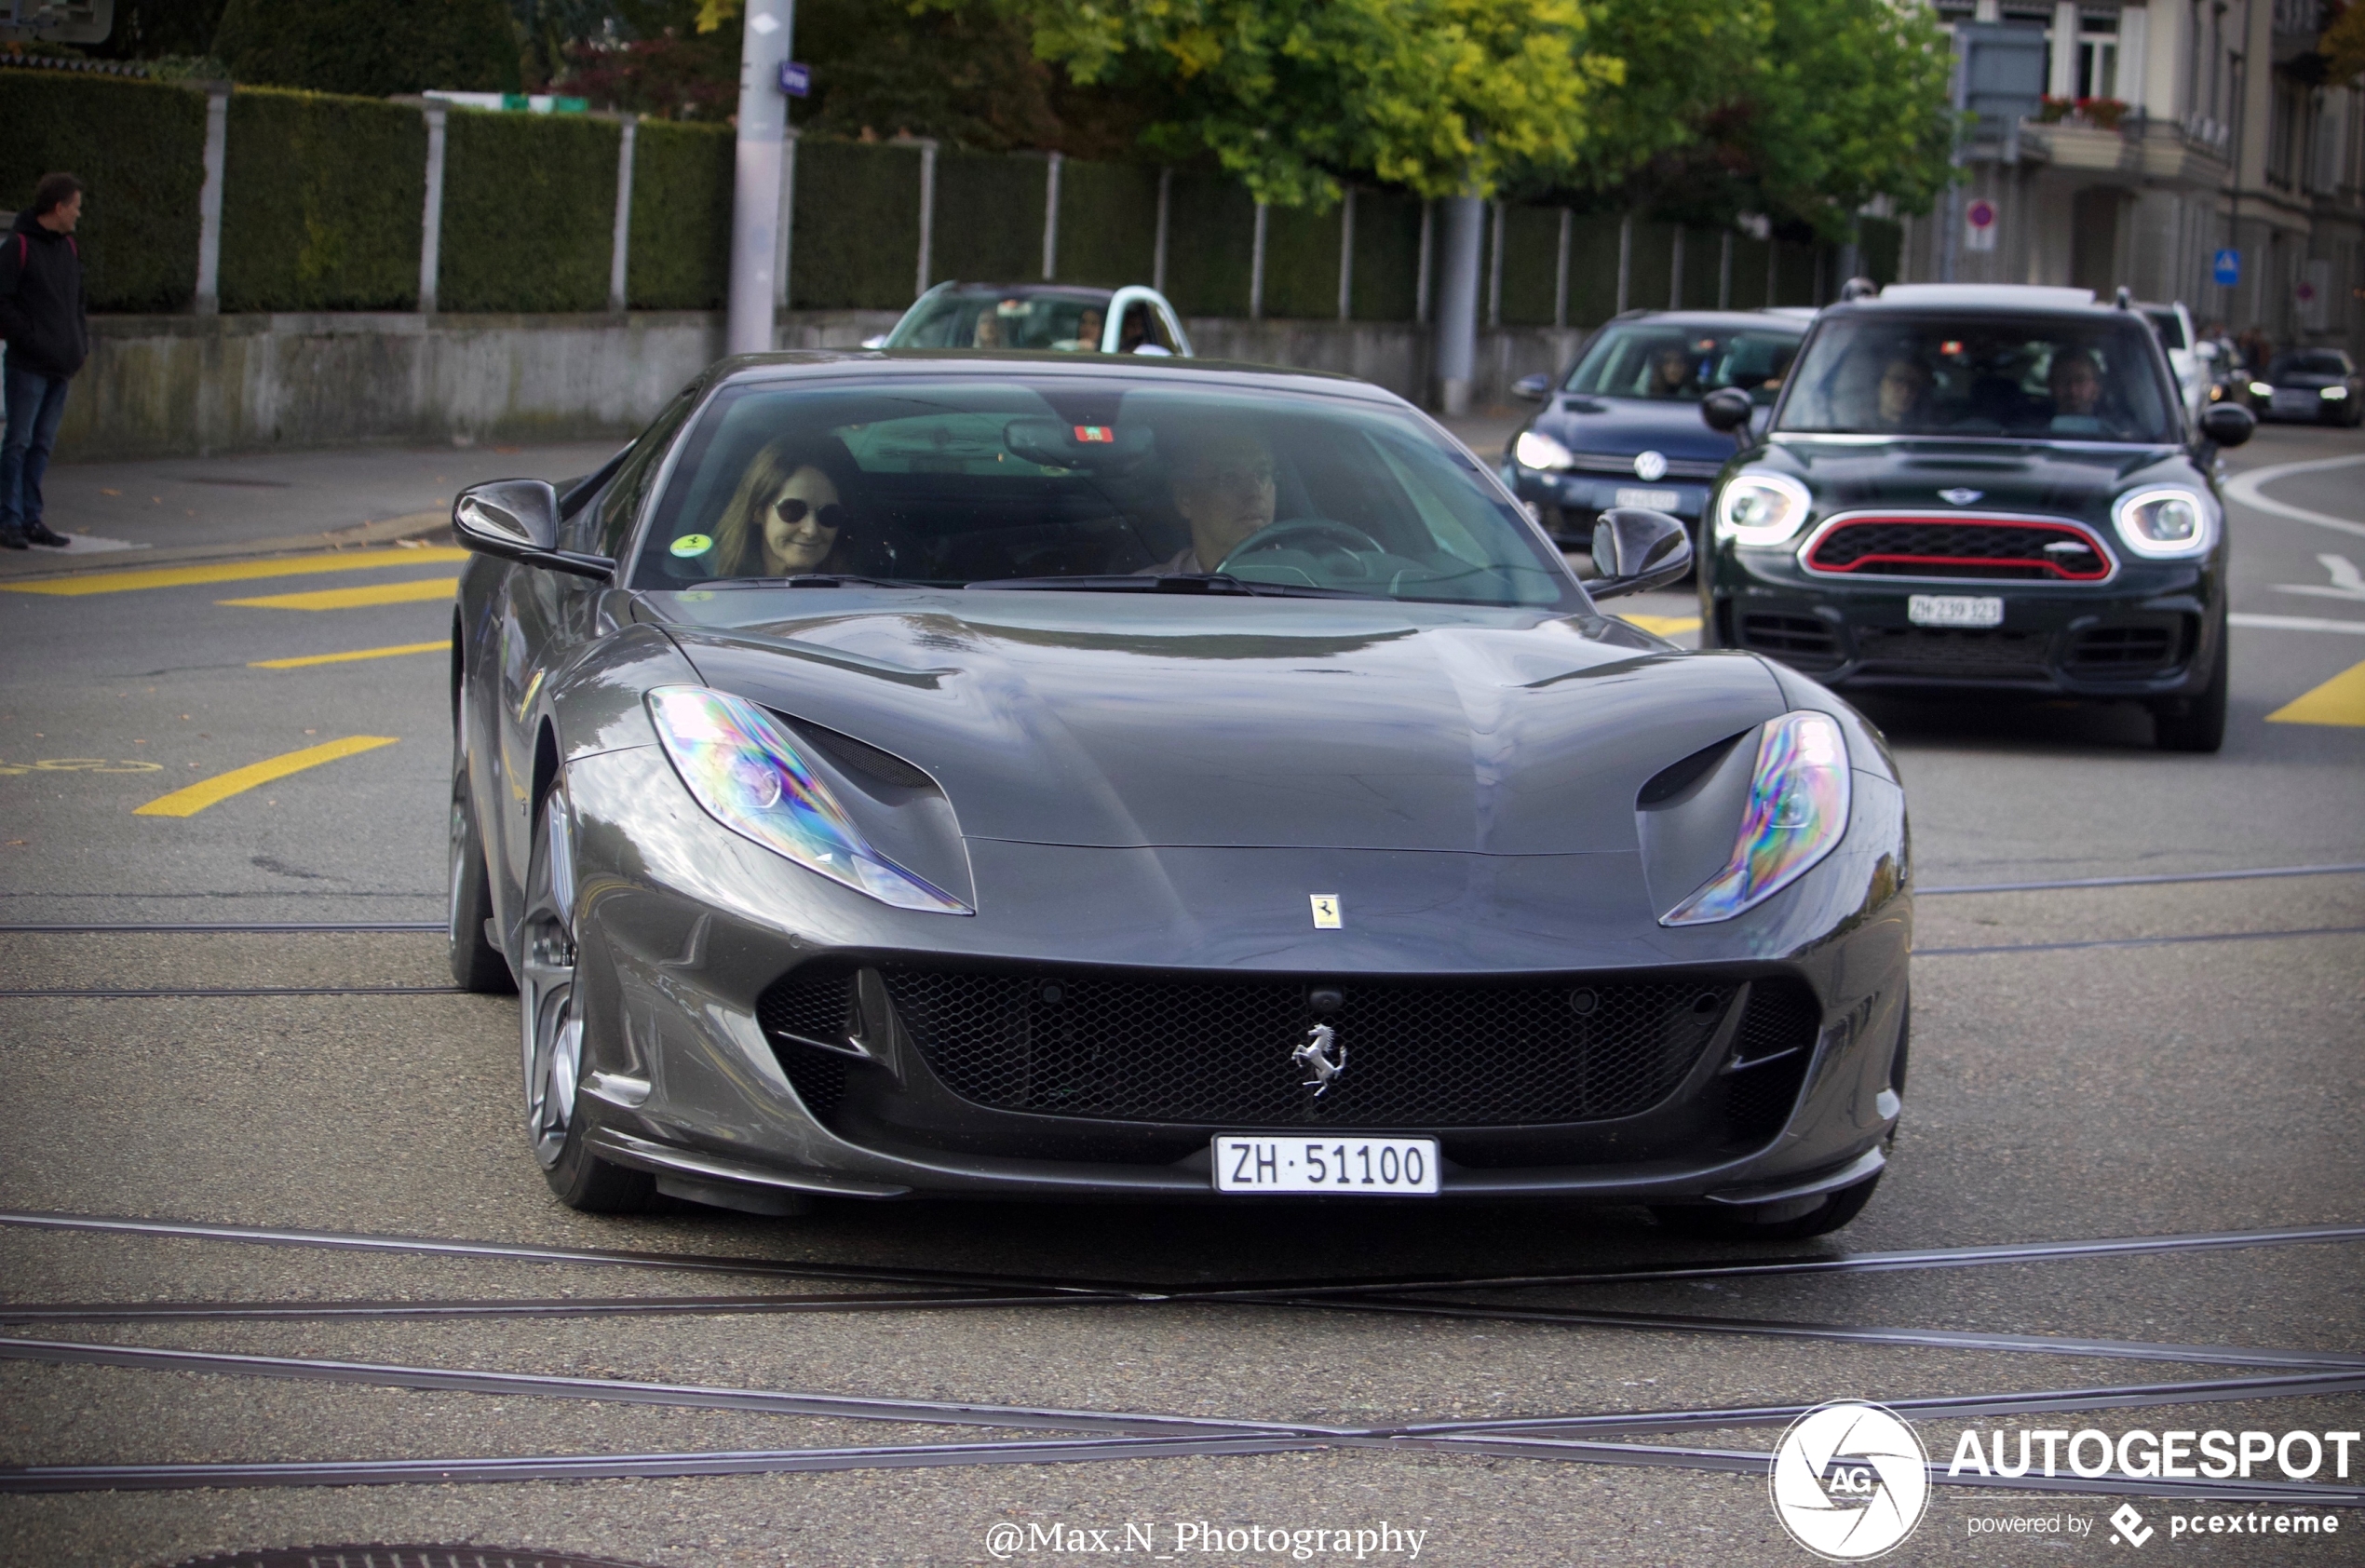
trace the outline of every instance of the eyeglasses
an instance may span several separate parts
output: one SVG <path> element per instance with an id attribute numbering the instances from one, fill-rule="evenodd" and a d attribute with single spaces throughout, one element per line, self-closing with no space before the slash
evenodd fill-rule
<path id="1" fill-rule="evenodd" d="M 788 524 L 800 523 L 810 514 L 821 529 L 835 531 L 844 526 L 847 515 L 845 507 L 834 503 L 824 505 L 816 510 L 803 498 L 782 497 L 775 502 L 771 509 L 779 520 Z"/>

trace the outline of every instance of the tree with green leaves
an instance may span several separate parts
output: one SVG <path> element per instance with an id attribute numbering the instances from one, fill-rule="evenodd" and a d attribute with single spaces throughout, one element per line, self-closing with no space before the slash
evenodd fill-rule
<path id="1" fill-rule="evenodd" d="M 517 90 L 520 82 L 520 41 L 505 0 L 408 0 L 394 6 L 380 0 L 229 0 L 215 35 L 213 50 L 240 81 L 374 97 L 439 88 L 460 90 Z"/>

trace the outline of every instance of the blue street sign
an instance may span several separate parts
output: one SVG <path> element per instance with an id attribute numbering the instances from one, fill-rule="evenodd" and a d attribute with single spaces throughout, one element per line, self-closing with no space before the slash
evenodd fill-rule
<path id="1" fill-rule="evenodd" d="M 811 79 L 810 66 L 802 62 L 783 61 L 779 68 L 779 87 L 784 95 L 793 98 L 804 98 L 809 95 Z"/>
<path id="2" fill-rule="evenodd" d="M 2215 284 L 2222 287 L 2233 287 L 2238 283 L 2240 273 L 2240 252 L 2234 249 L 2221 249 L 2214 252 L 2212 277 Z"/>

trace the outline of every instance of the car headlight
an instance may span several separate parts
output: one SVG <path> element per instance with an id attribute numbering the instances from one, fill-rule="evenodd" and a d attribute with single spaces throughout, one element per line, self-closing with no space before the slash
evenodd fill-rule
<path id="1" fill-rule="evenodd" d="M 2248 388 L 2252 396 L 2260 398 L 2271 398 L 2275 389 L 2271 385 L 2252 380 Z"/>
<path id="2" fill-rule="evenodd" d="M 2119 498 L 2114 507 L 2114 523 L 2120 538 L 2136 555 L 2157 560 L 2190 558 L 2206 554 L 2217 541 L 2216 505 L 2198 492 L 2179 488 L 2133 493 Z"/>
<path id="3" fill-rule="evenodd" d="M 1849 757 L 1838 723 L 1825 713 L 1798 710 L 1767 723 L 1760 738 L 1749 801 L 1727 867 L 1659 920 L 1666 926 L 1697 926 L 1729 920 L 1782 890 L 1826 857 L 1840 842 L 1847 824 L 1851 796 Z"/>
<path id="4" fill-rule="evenodd" d="M 1514 455 L 1519 464 L 1529 468 L 1547 471 L 1567 471 L 1574 466 L 1575 457 L 1564 445 L 1552 438 L 1534 430 L 1527 430 L 1519 436 L 1514 446 Z"/>
<path id="5" fill-rule="evenodd" d="M 1812 501 L 1803 483 L 1778 473 L 1744 471 L 1729 481 L 1719 493 L 1716 507 L 1715 537 L 1745 546 L 1779 546 L 1794 536 L 1806 520 Z"/>
<path id="6" fill-rule="evenodd" d="M 2345 399 L 2348 395 L 2348 389 L 2344 385 L 2323 387 L 2318 395 L 2325 399 Z"/>
<path id="7" fill-rule="evenodd" d="M 781 726 L 761 709 L 737 696 L 696 686 L 653 688 L 645 700 L 668 757 L 695 800 L 722 825 L 824 876 L 897 908 L 966 915 L 971 908 L 874 852 L 823 783 L 808 767 Z"/>

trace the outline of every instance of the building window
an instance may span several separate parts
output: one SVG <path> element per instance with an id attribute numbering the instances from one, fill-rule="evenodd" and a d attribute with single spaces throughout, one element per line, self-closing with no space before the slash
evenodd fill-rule
<path id="1" fill-rule="evenodd" d="M 2101 17 L 2081 16 L 2076 42 L 2077 49 L 2074 95 L 2078 98 L 2115 99 L 2121 96 L 2117 89 L 2119 47 L 2117 16 Z"/>

